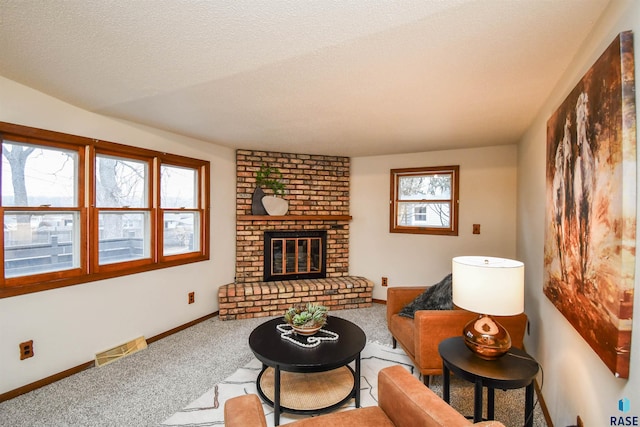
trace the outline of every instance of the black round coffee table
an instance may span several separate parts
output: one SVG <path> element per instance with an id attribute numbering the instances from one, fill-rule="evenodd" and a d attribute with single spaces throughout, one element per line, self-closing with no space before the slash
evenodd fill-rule
<path id="1" fill-rule="evenodd" d="M 474 384 L 474 423 L 482 421 L 483 401 L 482 387 L 487 387 L 487 418 L 490 420 L 494 419 L 494 403 L 495 389 L 515 389 L 525 387 L 525 397 L 524 426 L 533 427 L 534 380 L 539 370 L 539 365 L 532 357 L 522 350 L 512 347 L 506 354 L 495 360 L 486 360 L 477 356 L 466 346 L 462 337 L 447 338 L 440 343 L 438 349 L 443 362 L 443 399 L 449 404 L 450 386 L 450 372 Z"/>
<path id="2" fill-rule="evenodd" d="M 285 411 L 295 413 L 320 413 L 330 411 L 340 406 L 353 397 L 356 407 L 360 407 L 360 354 L 366 343 L 366 337 L 361 328 L 351 322 L 337 317 L 329 316 L 323 329 L 337 334 L 339 339 L 332 341 L 323 341 L 315 347 L 303 347 L 280 336 L 282 332 L 277 329 L 277 325 L 284 325 L 284 319 L 278 318 L 265 322 L 252 331 L 249 338 L 249 345 L 257 359 L 264 365 L 256 383 L 258 392 L 262 399 L 274 407 L 274 424 L 279 425 L 280 412 Z M 301 393 L 287 389 L 289 387 L 303 387 L 305 392 L 311 392 L 308 398 L 318 405 L 287 406 L 282 403 L 287 402 L 286 393 L 291 392 L 304 399 Z M 355 360 L 355 372 L 347 365 Z"/>

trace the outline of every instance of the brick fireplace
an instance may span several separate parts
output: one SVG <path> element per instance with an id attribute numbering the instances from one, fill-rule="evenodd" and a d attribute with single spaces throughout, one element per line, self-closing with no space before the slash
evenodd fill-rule
<path id="1" fill-rule="evenodd" d="M 236 155 L 236 272 L 235 283 L 222 287 L 219 293 L 220 307 L 220 318 L 226 319 L 278 315 L 293 304 L 312 300 L 319 301 L 333 309 L 370 306 L 373 283 L 366 279 L 349 277 L 349 209 L 350 161 L 349 157 L 313 155 L 244 150 L 237 150 Z M 265 232 L 316 232 L 326 233 L 325 278 L 265 282 Z M 263 163 L 281 170 L 286 188 L 284 197 L 289 203 L 289 212 L 283 216 L 257 216 L 251 214 L 252 195 L 256 185 L 256 172 Z M 244 293 L 241 299 L 237 293 Z"/>
<path id="2" fill-rule="evenodd" d="M 321 230 L 327 232 L 327 250 L 326 273 L 327 277 L 340 277 L 348 275 L 349 239 L 349 195 L 350 159 L 346 157 L 323 156 L 238 150 L 236 154 L 237 181 L 236 190 L 236 241 L 236 282 L 256 282 L 264 280 L 264 231 L 310 231 Z M 260 166 L 265 163 L 281 171 L 286 188 L 285 198 L 289 203 L 289 212 L 283 217 L 251 216 L 251 197 L 256 185 L 255 175 Z"/>

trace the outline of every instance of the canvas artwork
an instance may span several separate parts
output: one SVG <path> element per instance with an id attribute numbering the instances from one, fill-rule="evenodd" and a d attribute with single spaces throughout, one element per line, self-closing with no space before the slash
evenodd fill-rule
<path id="1" fill-rule="evenodd" d="M 632 32 L 625 32 L 620 34 L 584 76 L 547 122 L 546 189 L 546 222 L 544 256 L 544 293 L 576 329 L 617 377 L 628 378 L 629 373 L 635 266 L 636 195 L 636 125 L 633 44 Z"/>

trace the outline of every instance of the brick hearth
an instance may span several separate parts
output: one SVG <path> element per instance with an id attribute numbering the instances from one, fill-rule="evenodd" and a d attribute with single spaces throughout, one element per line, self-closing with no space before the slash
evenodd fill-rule
<path id="1" fill-rule="evenodd" d="M 366 307 L 370 307 L 372 303 L 373 282 L 362 277 L 348 276 L 340 278 L 312 279 L 292 281 L 280 281 L 234 284 L 230 284 L 220 287 L 218 296 L 220 305 L 219 314 L 221 320 L 229 320 L 282 315 L 286 309 L 294 305 L 310 302 L 318 302 L 328 307 L 330 311 Z"/>

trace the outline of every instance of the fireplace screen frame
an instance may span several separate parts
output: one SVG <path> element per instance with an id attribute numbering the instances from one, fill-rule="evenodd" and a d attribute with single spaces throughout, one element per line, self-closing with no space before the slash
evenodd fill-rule
<path id="1" fill-rule="evenodd" d="M 314 231 L 264 231 L 264 281 L 309 279 L 326 277 L 327 232 L 322 230 Z M 280 262 L 274 262 L 274 247 L 282 253 Z M 318 242 L 317 248 L 320 253 L 312 256 L 313 242 Z M 302 245 L 304 254 L 300 251 Z"/>

